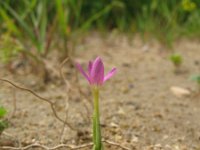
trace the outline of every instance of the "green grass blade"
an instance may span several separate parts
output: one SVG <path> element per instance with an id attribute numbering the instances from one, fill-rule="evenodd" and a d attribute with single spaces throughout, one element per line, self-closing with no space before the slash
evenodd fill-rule
<path id="1" fill-rule="evenodd" d="M 61 30 L 65 35 L 67 33 L 66 30 L 68 23 L 68 12 L 67 8 L 64 9 L 62 2 L 62 0 L 58 0 L 54 1 L 56 2 L 56 8 L 57 14 L 59 25 L 61 29 Z"/>
<path id="2" fill-rule="evenodd" d="M 37 43 L 34 33 L 29 26 L 17 13 L 18 12 L 13 11 L 15 10 L 13 9 L 8 5 L 6 4 L 8 3 L 4 3 L 3 1 L 3 3 L 5 7 L 14 17 L 19 23 L 21 26 L 27 33 L 30 38 L 34 44 L 38 44 Z"/>
<path id="3" fill-rule="evenodd" d="M 20 35 L 20 33 L 17 27 L 13 22 L 13 21 L 10 17 L 6 12 L 5 10 L 1 9 L 0 10 L 0 16 L 1 16 L 3 20 L 6 25 L 7 29 L 11 32 L 16 33 L 14 34 Z"/>
<path id="4" fill-rule="evenodd" d="M 90 17 L 80 28 L 79 30 L 82 31 L 87 30 L 91 25 L 91 24 L 102 16 L 107 13 L 112 9 L 112 4 L 111 4 L 107 6 L 95 14 Z"/>

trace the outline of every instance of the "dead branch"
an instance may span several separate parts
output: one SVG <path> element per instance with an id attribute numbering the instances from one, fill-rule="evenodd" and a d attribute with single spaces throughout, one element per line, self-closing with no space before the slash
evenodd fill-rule
<path id="1" fill-rule="evenodd" d="M 70 60 L 68 57 L 64 59 L 62 63 L 61 63 L 59 68 L 60 76 L 63 80 L 66 86 L 66 93 L 69 93 L 70 87 L 70 83 L 66 79 L 64 75 L 63 68 L 65 64 L 68 60 Z M 86 105 L 87 101 L 83 101 L 83 105 L 86 110 L 87 116 L 88 117 L 84 117 L 85 116 L 81 113 L 80 113 L 83 117 L 83 118 L 90 122 L 90 118 L 89 115 L 90 117 L 90 112 L 88 106 Z M 81 90 L 79 86 L 78 85 L 78 89 L 80 93 L 80 94 L 84 94 Z M 67 101 L 68 99 L 68 94 L 66 97 Z M 85 95 L 84 97 L 86 97 Z"/>
<path id="2" fill-rule="evenodd" d="M 40 144 L 38 143 L 34 143 L 27 146 L 23 147 L 19 146 L 21 147 L 14 147 L 6 146 L 0 147 L 1 148 L 7 150 L 26 150 L 30 148 L 42 148 L 46 150 L 55 150 L 61 148 L 69 148 L 71 150 L 75 150 L 84 148 L 88 147 L 93 146 L 93 143 L 84 144 L 79 146 L 70 145 L 64 144 L 60 144 L 51 148 Z M 118 147 L 124 150 L 132 150 L 129 148 L 121 145 L 121 144 L 113 142 L 114 141 L 111 141 L 103 139 L 102 142 L 103 142 L 110 145 Z M 14 138 L 12 135 L 5 132 L 2 133 L 5 134 L 7 136 Z M 19 142 L 19 139 L 17 140 L 19 144 L 20 143 L 22 142 Z"/>
<path id="3" fill-rule="evenodd" d="M 70 86 L 69 82 L 66 80 L 63 72 L 63 69 L 62 69 L 64 65 L 69 59 L 70 58 L 65 58 L 67 59 L 63 59 L 65 60 L 61 63 L 59 68 L 60 76 L 63 80 L 64 81 L 67 88 L 67 94 L 69 92 Z"/>
<path id="4" fill-rule="evenodd" d="M 60 65 L 59 69 L 60 75 L 60 76 L 63 80 L 65 82 L 66 88 L 66 93 L 65 98 L 66 102 L 65 107 L 66 114 L 65 115 L 65 124 L 64 122 L 60 137 L 60 143 L 63 143 L 64 136 L 66 129 L 66 124 L 68 116 L 69 101 L 68 103 L 69 99 L 69 98 L 68 94 L 70 90 L 70 86 L 71 88 L 69 81 L 68 83 L 68 79 L 67 81 L 64 76 L 63 69 L 62 71 L 64 64 L 70 59 L 66 58 Z"/>
<path id="5" fill-rule="evenodd" d="M 91 143 L 78 146 L 68 145 L 64 144 L 60 144 L 54 147 L 49 147 L 36 143 L 23 147 L 18 147 L 18 148 L 16 147 L 4 146 L 3 145 L 2 150 L 27 150 L 31 148 L 41 148 L 45 150 L 55 150 L 61 148 L 69 148 L 71 150 L 76 150 L 81 149 L 87 147 L 91 147 L 94 145 Z"/>
<path id="6" fill-rule="evenodd" d="M 32 94 L 39 99 L 48 103 L 50 104 L 48 105 L 50 105 L 54 115 L 58 120 L 65 124 L 67 124 L 70 129 L 75 130 L 76 130 L 72 125 L 66 122 L 64 121 L 66 120 L 64 120 L 58 116 L 58 115 L 54 107 L 54 103 L 47 99 L 42 97 L 41 96 L 37 94 L 33 91 L 27 88 L 22 87 L 13 83 L 14 82 L 8 81 L 10 80 L 0 78 L 1 81 L 6 82 L 18 89 L 25 91 L 26 91 Z"/>
<path id="7" fill-rule="evenodd" d="M 66 129 L 67 120 L 68 116 L 68 110 L 69 106 L 68 101 L 68 96 L 66 96 L 66 100 L 65 109 L 66 112 L 65 116 L 66 114 L 65 119 L 65 124 L 64 122 L 63 126 L 60 136 L 60 143 L 63 143 L 65 133 Z"/>
<path id="8" fill-rule="evenodd" d="M 60 143 L 63 143 L 65 133 L 66 129 L 67 120 L 68 116 L 68 111 L 69 105 L 68 100 L 68 96 L 66 96 L 66 100 L 65 109 L 66 113 L 65 116 L 66 114 L 65 119 L 65 124 L 64 122 L 63 126 L 60 136 Z"/>
<path id="9" fill-rule="evenodd" d="M 112 145 L 118 147 L 122 148 L 124 150 L 132 150 L 130 148 L 120 145 L 122 144 L 117 143 L 107 140 L 102 140 L 102 142 Z"/>
<path id="10" fill-rule="evenodd" d="M 64 144 L 60 144 L 56 146 L 52 147 L 48 147 L 40 144 L 39 143 L 35 143 L 24 147 L 20 147 L 16 148 L 18 147 L 3 146 L 2 149 L 3 150 L 26 150 L 30 148 L 41 148 L 45 150 L 55 150 L 61 148 L 69 148 L 71 150 L 76 150 L 88 147 L 92 147 L 93 145 L 93 143 L 84 144 L 79 146 L 70 145 Z M 130 148 L 128 148 L 119 144 L 120 143 L 116 143 L 111 141 L 106 140 L 102 140 L 102 142 L 107 143 L 107 144 L 122 148 L 124 150 L 130 150 Z"/>

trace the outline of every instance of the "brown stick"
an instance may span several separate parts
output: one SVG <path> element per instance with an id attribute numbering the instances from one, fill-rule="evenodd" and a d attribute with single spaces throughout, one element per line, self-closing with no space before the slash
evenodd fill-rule
<path id="1" fill-rule="evenodd" d="M 34 143 L 24 147 L 18 147 L 20 148 L 15 147 L 5 146 L 2 147 L 3 150 L 26 150 L 30 148 L 41 148 L 47 150 L 55 150 L 61 148 L 69 148 L 71 150 L 75 150 L 84 148 L 88 147 L 92 147 L 93 145 L 93 143 L 84 144 L 79 146 L 76 146 L 64 144 L 60 144 L 54 147 L 49 147 L 42 145 L 38 143 Z M 131 149 L 126 147 L 114 142 L 106 140 L 103 140 L 102 142 L 118 147 L 122 148 L 124 150 L 131 150 Z"/>
<path id="2" fill-rule="evenodd" d="M 66 124 L 68 116 L 69 101 L 68 103 L 69 99 L 69 98 L 68 94 L 70 90 L 70 86 L 71 88 L 69 81 L 68 83 L 68 79 L 67 81 L 64 76 L 63 70 L 62 70 L 64 65 L 69 59 L 67 58 L 65 59 L 63 59 L 65 60 L 61 63 L 59 68 L 60 76 L 63 80 L 65 82 L 66 90 L 66 94 L 65 98 L 66 96 L 65 100 L 66 98 L 65 111 L 66 111 L 65 116 L 65 121 L 64 119 L 65 123 L 64 122 L 63 127 L 61 131 L 60 140 L 59 140 L 62 145 L 64 137 L 64 136 L 66 128 Z"/>
<path id="3" fill-rule="evenodd" d="M 66 85 L 67 90 L 66 93 L 69 93 L 70 87 L 70 83 L 66 79 L 63 72 L 63 67 L 66 62 L 70 60 L 68 57 L 64 59 L 62 63 L 61 63 L 59 68 L 61 68 L 59 70 L 61 78 L 62 78 Z M 90 118 L 89 115 L 90 117 L 90 112 L 88 106 L 86 105 L 87 101 L 83 101 L 83 105 L 86 110 L 87 115 L 86 120 L 90 122 Z M 84 94 L 81 90 L 79 86 L 77 86 L 78 90 L 82 96 Z M 86 95 L 85 94 L 84 98 L 88 99 Z M 76 76 L 77 79 L 77 71 L 75 76 Z M 78 81 L 76 78 L 77 82 L 78 82 Z M 84 118 L 84 117 L 82 114 L 83 118 Z"/>
<path id="4" fill-rule="evenodd" d="M 90 147 L 94 145 L 91 143 L 78 146 L 68 145 L 64 144 L 60 144 L 54 147 L 49 147 L 42 145 L 41 145 L 37 143 L 34 144 L 28 145 L 29 146 L 21 147 L 17 148 L 17 147 L 4 146 L 3 145 L 2 150 L 26 150 L 32 148 L 41 148 L 45 150 L 55 150 L 61 148 L 69 148 L 70 150 L 74 150 L 81 149 L 86 147 Z"/>
<path id="5" fill-rule="evenodd" d="M 132 150 L 130 148 L 120 145 L 122 144 L 117 143 L 107 140 L 102 140 L 102 142 L 112 145 L 118 147 L 122 148 L 124 150 Z"/>
<path id="6" fill-rule="evenodd" d="M 54 103 L 47 99 L 42 97 L 41 96 L 37 94 L 33 91 L 27 88 L 22 87 L 13 83 L 14 82 L 8 81 L 10 80 L 0 78 L 1 81 L 6 82 L 17 88 L 21 90 L 26 91 L 32 94 L 37 97 L 37 98 L 46 102 L 50 104 L 48 105 L 50 105 L 54 115 L 57 119 L 63 123 L 67 124 L 70 129 L 75 130 L 76 130 L 72 125 L 66 122 L 64 121 L 66 120 L 64 120 L 58 116 L 58 115 L 54 107 Z"/>

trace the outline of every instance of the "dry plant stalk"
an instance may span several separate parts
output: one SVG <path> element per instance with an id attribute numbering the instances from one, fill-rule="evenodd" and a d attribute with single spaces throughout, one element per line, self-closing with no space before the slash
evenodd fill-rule
<path id="1" fill-rule="evenodd" d="M 78 85 L 75 87 L 79 90 L 78 91 L 81 95 L 82 96 L 84 97 L 83 105 L 86 111 L 87 115 L 87 117 L 86 117 L 81 113 L 79 114 L 81 114 L 83 118 L 89 122 L 90 122 L 90 117 L 91 119 L 90 114 L 90 110 L 87 105 L 87 101 L 92 106 L 91 102 L 87 96 L 81 89 L 79 85 Z M 64 59 L 62 63 L 61 63 L 59 68 L 60 76 L 63 80 L 66 86 L 66 90 L 67 88 L 66 92 L 69 93 L 70 87 L 70 82 L 69 84 L 68 80 L 66 80 L 64 75 L 63 68 L 65 63 L 71 59 L 67 57 L 67 58 Z M 75 73 L 76 82 L 79 83 L 78 80 L 77 70 Z"/>
<path id="2" fill-rule="evenodd" d="M 64 139 L 64 137 L 66 129 L 66 124 L 68 115 L 69 101 L 68 103 L 69 99 L 69 98 L 68 94 L 70 90 L 70 86 L 71 87 L 69 82 L 65 79 L 64 75 L 63 70 L 62 71 L 64 65 L 68 60 L 68 58 L 66 58 L 60 65 L 59 69 L 60 75 L 60 76 L 63 80 L 66 86 L 66 93 L 65 98 L 66 102 L 65 107 L 66 114 L 65 112 L 66 117 L 65 115 L 65 121 L 64 119 L 65 123 L 64 122 L 63 126 L 60 137 L 60 143 L 63 143 Z"/>
<path id="3" fill-rule="evenodd" d="M 27 150 L 31 148 L 41 148 L 45 150 L 56 150 L 60 148 L 69 148 L 71 150 L 76 150 L 88 147 L 92 147 L 93 145 L 93 143 L 84 144 L 79 146 L 70 145 L 64 144 L 60 144 L 56 146 L 52 147 L 48 147 L 40 144 L 39 143 L 35 143 L 24 147 L 18 147 L 18 148 L 16 147 L 4 146 L 3 145 L 2 150 Z M 124 150 L 131 150 L 130 148 L 126 147 L 114 142 L 107 140 L 103 140 L 101 141 L 110 145 L 118 147 Z"/>
<path id="4" fill-rule="evenodd" d="M 56 118 L 57 119 L 68 126 L 70 129 L 75 130 L 76 130 L 72 125 L 61 118 L 59 117 L 54 107 L 54 103 L 49 100 L 45 98 L 40 96 L 40 95 L 37 94 L 33 91 L 27 88 L 19 86 L 20 85 L 17 85 L 11 81 L 9 80 L 0 78 L 0 82 L 1 81 L 8 83 L 18 89 L 23 90 L 21 91 L 26 91 L 32 94 L 39 99 L 48 103 L 51 107 L 53 113 Z"/>
<path id="5" fill-rule="evenodd" d="M 56 150 L 60 148 L 69 148 L 70 150 L 74 150 L 81 149 L 86 147 L 90 147 L 94 144 L 91 143 L 78 146 L 68 145 L 64 144 L 60 144 L 54 147 L 49 147 L 42 145 L 38 143 L 33 143 L 35 144 L 31 144 L 27 146 L 23 147 L 18 147 L 18 148 L 16 147 L 4 146 L 3 145 L 2 150 L 27 150 L 31 148 L 41 148 L 45 150 Z"/>

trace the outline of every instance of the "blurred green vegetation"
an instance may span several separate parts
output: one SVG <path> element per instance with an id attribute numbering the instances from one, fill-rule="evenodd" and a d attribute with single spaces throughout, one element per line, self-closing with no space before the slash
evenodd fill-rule
<path id="1" fill-rule="evenodd" d="M 175 65 L 173 66 L 180 67 L 181 63 L 182 65 L 183 60 L 182 56 L 179 54 L 172 54 L 170 57 L 171 62 Z"/>
<path id="2" fill-rule="evenodd" d="M 196 82 L 200 87 L 200 75 L 193 75 L 191 78 L 191 80 L 196 81 Z"/>
<path id="3" fill-rule="evenodd" d="M 7 112 L 5 108 L 1 106 L 0 107 L 0 136 L 4 129 L 6 129 L 8 126 L 8 122 L 4 119 L 6 118 L 4 118 Z"/>
<path id="4" fill-rule="evenodd" d="M 170 46 L 175 39 L 181 36 L 192 37 L 196 37 L 200 35 L 200 13 L 199 9 L 200 5 L 200 0 L 121 0 L 60 0 L 51 1 L 45 0 L 2 0 L 0 3 L 0 48 L 1 59 L 5 61 L 9 60 L 9 58 L 20 52 L 24 52 L 33 57 L 45 57 L 48 53 L 53 43 L 60 43 L 56 45 L 62 45 L 58 48 L 64 56 L 69 56 L 68 41 L 72 39 L 76 40 L 82 33 L 90 30 L 109 31 L 114 29 L 122 32 L 131 34 L 140 32 L 144 37 L 153 35 L 156 38 L 167 45 Z"/>

